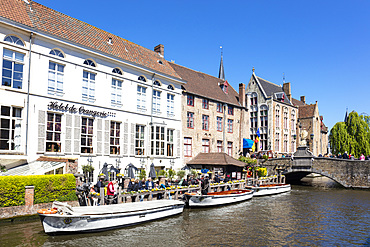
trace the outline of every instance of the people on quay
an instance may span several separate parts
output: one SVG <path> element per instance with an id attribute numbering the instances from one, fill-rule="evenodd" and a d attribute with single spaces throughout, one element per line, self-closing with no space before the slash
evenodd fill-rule
<path id="1" fill-rule="evenodd" d="M 209 182 L 209 178 L 208 174 L 204 175 L 206 176 L 202 175 L 201 182 L 201 193 L 202 195 L 206 195 L 208 194 Z"/>
<path id="2" fill-rule="evenodd" d="M 342 157 L 344 159 L 349 159 L 349 157 L 347 153 L 347 152 L 346 150 Z"/>
<path id="3" fill-rule="evenodd" d="M 186 177 L 184 177 L 179 183 L 178 185 L 181 186 L 188 186 L 189 184 Z"/>
<path id="4" fill-rule="evenodd" d="M 138 191 L 142 188 L 141 187 L 139 179 L 136 179 L 134 182 L 134 183 L 132 191 Z"/>
<path id="5" fill-rule="evenodd" d="M 350 160 L 355 160 L 355 156 L 352 154 L 350 154 Z"/>
<path id="6" fill-rule="evenodd" d="M 133 191 L 135 182 L 135 179 L 133 178 L 132 177 L 128 185 L 127 192 L 129 192 Z"/>
<path id="7" fill-rule="evenodd" d="M 112 181 L 110 181 L 107 188 L 108 204 L 112 204 L 114 199 L 114 196 L 116 192 L 115 188 L 115 184 L 118 182 L 114 180 Z"/>
<path id="8" fill-rule="evenodd" d="M 95 187 L 92 183 L 90 186 L 90 205 L 94 206 L 98 206 L 99 205 L 98 202 L 99 198 L 98 197 L 93 195 L 95 193 L 100 193 L 96 191 L 95 191 L 94 187 Z"/>
<path id="9" fill-rule="evenodd" d="M 103 182 L 104 178 L 100 177 L 102 178 L 99 178 L 98 182 L 97 182 L 95 187 L 96 187 L 97 192 L 100 193 L 100 188 L 104 188 L 105 187 L 104 184 L 104 180 Z"/>
<path id="10" fill-rule="evenodd" d="M 361 154 L 360 159 L 361 161 L 365 160 L 365 158 L 364 154 Z"/>
<path id="11" fill-rule="evenodd" d="M 171 186 L 171 180 L 169 177 L 169 179 L 165 181 L 165 187 L 168 188 Z"/>
<path id="12" fill-rule="evenodd" d="M 146 180 L 147 179 L 143 178 L 139 181 L 139 185 L 140 189 L 139 190 L 145 189 L 145 186 Z"/>
<path id="13" fill-rule="evenodd" d="M 214 180 L 215 183 L 220 183 L 220 178 L 218 174 L 216 174 Z"/>
<path id="14" fill-rule="evenodd" d="M 152 177 L 148 177 L 148 179 L 145 183 L 145 188 L 146 190 L 150 190 L 154 188 L 154 183 L 151 178 Z"/>
<path id="15" fill-rule="evenodd" d="M 342 158 L 341 152 L 340 154 L 339 152 L 337 158 Z"/>

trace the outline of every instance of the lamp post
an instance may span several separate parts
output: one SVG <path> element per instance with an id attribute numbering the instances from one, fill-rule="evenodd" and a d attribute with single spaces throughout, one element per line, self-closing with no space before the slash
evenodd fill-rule
<path id="1" fill-rule="evenodd" d="M 174 159 L 170 159 L 170 169 L 173 169 L 173 166 L 175 162 L 174 163 Z"/>

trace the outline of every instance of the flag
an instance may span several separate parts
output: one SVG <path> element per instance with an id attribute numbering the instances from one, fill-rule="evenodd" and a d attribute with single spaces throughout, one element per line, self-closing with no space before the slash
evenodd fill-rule
<path id="1" fill-rule="evenodd" d="M 255 148 L 256 146 L 254 141 L 252 147 L 252 152 L 255 152 Z"/>
<path id="2" fill-rule="evenodd" d="M 260 138 L 260 132 L 259 127 L 257 130 L 257 134 L 256 132 L 257 136 L 255 140 L 256 143 L 258 143 Z"/>

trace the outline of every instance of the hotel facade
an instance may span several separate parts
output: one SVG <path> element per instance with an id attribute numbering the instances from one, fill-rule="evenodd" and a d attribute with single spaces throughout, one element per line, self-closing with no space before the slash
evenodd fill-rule
<path id="1" fill-rule="evenodd" d="M 185 83 L 164 58 L 163 46 L 159 45 L 152 51 L 97 28 L 31 1 L 7 0 L 2 3 L 3 7 L 0 11 L 0 47 L 1 65 L 0 106 L 1 110 L 0 135 L 0 163 L 11 168 L 13 163 L 25 163 L 28 167 L 14 174 L 49 174 L 67 172 L 66 163 L 57 160 L 68 160 L 78 163 L 78 171 L 82 173 L 81 166 L 89 164 L 93 166 L 95 179 L 105 163 L 111 166 L 120 168 L 122 173 L 129 163 L 148 172 L 152 162 L 157 169 L 179 168 L 183 165 L 181 151 L 181 86 Z M 48 157 L 49 162 L 37 162 L 43 157 Z"/>

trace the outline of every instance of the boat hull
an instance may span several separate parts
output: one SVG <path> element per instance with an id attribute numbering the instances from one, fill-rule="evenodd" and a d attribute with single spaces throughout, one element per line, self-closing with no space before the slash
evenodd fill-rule
<path id="1" fill-rule="evenodd" d="M 262 196 L 266 196 L 278 194 L 288 192 L 291 190 L 291 185 L 289 184 L 277 184 L 279 185 L 275 185 L 263 186 L 265 185 L 260 186 L 246 187 L 247 189 L 251 189 L 254 191 L 254 195 L 253 196 L 257 197 Z"/>
<path id="2" fill-rule="evenodd" d="M 45 214 L 39 214 L 45 233 L 50 235 L 63 234 L 71 234 L 93 232 L 97 232 L 129 226 L 168 217 L 183 213 L 184 203 L 182 202 L 168 200 L 171 202 L 151 205 L 149 202 L 147 207 L 141 207 L 136 210 L 132 210 L 131 208 L 135 208 L 135 205 L 130 205 L 130 210 L 119 210 L 122 212 L 116 212 L 97 214 L 86 212 L 85 214 L 75 215 Z M 87 211 L 91 208 L 108 207 L 110 206 L 101 206 L 97 207 L 84 207 Z M 143 202 L 134 203 L 121 204 L 123 209 L 127 204 L 138 204 Z M 115 205 L 116 209 L 117 205 Z"/>
<path id="3" fill-rule="evenodd" d="M 251 199 L 253 196 L 253 191 L 251 190 L 234 190 L 237 191 L 244 191 L 241 193 L 231 193 L 233 192 L 226 194 L 209 193 L 208 195 L 200 195 L 192 193 L 186 193 L 185 195 L 186 205 L 189 207 L 205 207 L 220 206 L 243 201 Z"/>

